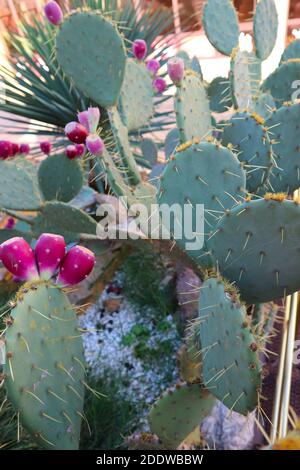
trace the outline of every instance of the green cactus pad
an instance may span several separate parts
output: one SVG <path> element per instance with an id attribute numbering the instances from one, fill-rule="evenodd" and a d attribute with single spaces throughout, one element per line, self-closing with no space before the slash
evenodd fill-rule
<path id="1" fill-rule="evenodd" d="M 20 230 L 13 228 L 15 229 L 0 229 L 0 244 L 1 244 L 7 240 L 14 237 L 21 237 L 25 238 L 30 244 L 32 238 L 31 233 L 27 233 Z"/>
<path id="2" fill-rule="evenodd" d="M 201 79 L 202 81 L 203 79 L 203 74 L 202 70 L 201 65 L 197 57 L 195 55 L 192 59 L 190 66 L 191 70 L 192 70 L 198 74 Z"/>
<path id="3" fill-rule="evenodd" d="M 212 278 L 206 280 L 202 286 L 201 299 L 199 306 L 199 317 L 194 322 L 194 333 L 200 337 L 201 346 L 203 353 L 203 376 L 204 384 L 212 394 L 229 408 L 244 415 L 253 410 L 258 405 L 258 393 L 261 383 L 261 376 L 259 360 L 257 350 L 256 339 L 247 326 L 246 317 L 246 307 L 240 303 L 237 293 L 230 284 L 226 284 L 222 279 Z"/>
<path id="4" fill-rule="evenodd" d="M 218 0 L 208 0 L 204 6 L 202 22 L 207 36 L 212 45 L 221 53 L 229 56 L 234 48 L 238 46 L 239 40 L 239 27 L 237 14 L 231 0 L 222 0 L 222 3 Z"/>
<path id="5" fill-rule="evenodd" d="M 127 128 L 128 132 L 137 130 L 148 124 L 148 123 L 154 112 L 154 94 L 151 77 L 144 63 L 129 58 L 126 63 L 125 75 L 119 99 L 119 104 L 118 106 L 123 122 Z"/>
<path id="6" fill-rule="evenodd" d="M 210 103 L 210 107 L 211 111 L 215 112 L 220 113 L 226 112 L 232 106 L 232 102 L 230 84 L 229 80 L 223 77 L 216 77 L 209 85 L 208 90 L 207 90 Z"/>
<path id="7" fill-rule="evenodd" d="M 115 108 L 111 108 L 108 113 L 109 118 L 113 134 L 114 134 L 122 163 L 123 170 L 125 174 L 126 178 L 130 185 L 136 185 L 141 182 L 141 177 L 130 146 L 127 127 L 123 123 L 120 116 L 119 112 Z"/>
<path id="8" fill-rule="evenodd" d="M 298 86 L 294 87 L 296 82 L 297 84 L 300 76 L 300 60 L 294 59 L 290 59 L 292 60 L 283 63 L 270 75 L 266 79 L 263 83 L 261 87 L 263 92 L 269 92 L 273 97 L 276 104 L 277 108 L 281 107 L 285 102 L 293 101 L 293 95 L 295 92 L 295 100 L 299 98 L 297 91 Z"/>
<path id="9" fill-rule="evenodd" d="M 252 103 L 253 97 L 258 93 L 261 76 L 261 64 L 254 54 L 237 49 L 232 52 L 229 77 L 232 90 L 232 97 L 235 108 L 244 109 L 252 108 Z"/>
<path id="10" fill-rule="evenodd" d="M 35 234 L 36 238 L 43 233 L 50 233 L 59 234 L 65 237 L 67 243 L 70 242 L 77 242 L 80 238 L 80 234 L 89 234 L 96 235 L 96 228 L 97 224 L 94 219 L 84 212 L 63 202 L 47 202 L 41 209 L 39 215 L 33 220 L 33 233 Z"/>
<path id="11" fill-rule="evenodd" d="M 163 396 L 158 399 L 151 409 L 149 416 L 149 422 L 151 431 L 158 436 L 167 449 L 176 449 L 201 422 L 211 410 L 215 401 L 213 396 L 199 384 L 187 384 L 183 383 L 167 390 Z"/>
<path id="12" fill-rule="evenodd" d="M 287 46 L 282 55 L 280 63 L 286 62 L 287 61 L 291 59 L 300 59 L 300 39 L 296 39 L 293 41 Z"/>
<path id="13" fill-rule="evenodd" d="M 19 414 L 21 422 L 42 447 L 54 450 L 74 450 L 78 449 L 80 435 L 81 417 L 83 412 L 84 380 L 84 359 L 82 341 L 76 322 L 76 314 L 67 297 L 61 290 L 50 283 L 40 283 L 36 285 L 25 284 L 19 291 L 16 297 L 15 307 L 10 311 L 14 323 L 8 329 L 6 335 L 6 352 L 7 356 L 4 372 L 6 376 L 6 386 L 8 397 Z"/>
<path id="14" fill-rule="evenodd" d="M 64 202 L 68 202 L 76 196 L 82 188 L 83 182 L 83 176 L 81 166 L 77 160 L 71 160 L 63 154 L 59 155 L 50 155 L 40 164 L 38 172 L 38 179 L 40 188 L 45 200 L 56 200 Z"/>
<path id="15" fill-rule="evenodd" d="M 253 99 L 252 107 L 252 111 L 263 118 L 265 120 L 269 119 L 276 107 L 273 97 L 270 94 L 266 93 L 260 93 L 258 96 Z"/>
<path id="16" fill-rule="evenodd" d="M 204 84 L 196 73 L 191 71 L 186 71 L 185 75 L 180 85 L 177 89 L 175 100 L 175 107 L 177 126 L 179 130 L 181 143 L 187 142 L 196 138 L 201 139 L 209 134 L 211 130 L 211 119 L 209 106 L 209 102 L 206 95 Z"/>
<path id="17" fill-rule="evenodd" d="M 275 141 L 273 148 L 277 163 L 277 166 L 272 169 L 270 176 L 270 187 L 272 191 L 291 193 L 300 187 L 300 138 L 299 131 L 300 109 L 300 104 L 296 103 L 292 105 L 286 105 L 275 111 L 271 117 L 265 124 L 269 129 L 269 134 Z"/>
<path id="18" fill-rule="evenodd" d="M 270 170 L 274 164 L 274 159 L 269 137 L 266 130 L 263 125 L 263 120 L 258 116 L 250 114 L 246 112 L 237 112 L 230 119 L 223 124 L 223 131 L 221 135 L 221 141 L 224 146 L 231 144 L 238 153 L 238 158 L 243 164 L 247 174 L 247 188 L 251 194 L 264 185 L 268 177 Z"/>
<path id="19" fill-rule="evenodd" d="M 257 57 L 261 60 L 264 60 L 268 58 L 274 48 L 276 42 L 278 29 L 278 16 L 276 6 L 273 0 L 261 0 L 257 5 L 255 13 L 253 22 L 254 36 L 254 40 L 256 52 Z"/>
<path id="20" fill-rule="evenodd" d="M 172 155 L 175 150 L 175 148 L 179 145 L 180 141 L 179 138 L 180 140 L 179 132 L 177 128 L 173 128 L 173 129 L 169 131 L 166 137 L 164 146 L 165 158 L 168 159 Z"/>
<path id="21" fill-rule="evenodd" d="M 37 179 L 36 169 L 34 165 L 24 159 L 23 160 L 17 159 L 19 160 L 7 161 L 0 161 L 0 208 L 16 210 L 35 210 L 41 206 L 42 200 L 39 190 Z"/>
<path id="22" fill-rule="evenodd" d="M 58 62 L 67 76 L 75 83 L 76 87 L 91 99 L 101 106 L 105 107 L 109 107 L 117 104 L 125 73 L 126 53 L 125 47 L 122 39 L 114 25 L 100 14 L 95 12 L 76 12 L 65 19 L 58 33 L 56 41 L 56 53 Z"/>
<path id="23" fill-rule="evenodd" d="M 222 275 L 231 281 L 236 283 L 244 301 L 250 304 L 265 302 L 283 297 L 300 289 L 300 268 L 299 261 L 300 239 L 300 205 L 290 200 L 284 200 L 281 193 L 277 195 L 266 195 L 265 199 L 250 201 L 236 207 L 227 213 L 219 222 L 216 229 L 217 233 L 208 243 L 215 262 L 218 266 Z"/>
<path id="24" fill-rule="evenodd" d="M 188 204 L 195 208 L 197 204 L 204 204 L 205 214 L 204 241 L 213 235 L 217 221 L 224 211 L 240 201 L 245 192 L 246 174 L 236 156 L 228 149 L 218 143 L 202 142 L 203 143 L 179 147 L 174 155 L 169 161 L 161 177 L 160 187 L 158 193 L 158 203 L 171 206 L 175 203 L 180 205 L 182 209 Z M 203 249 L 188 250 L 188 254 L 203 266 L 210 265 L 210 258 L 204 243 Z M 183 238 L 175 241 L 184 249 L 189 241 L 183 233 Z M 170 229 L 173 234 L 178 225 L 173 219 Z M 200 242 L 203 238 L 203 233 L 195 235 L 195 239 Z M 193 209 L 193 227 L 196 226 L 196 215 Z M 185 227 L 184 209 L 182 227 Z"/>
<path id="25" fill-rule="evenodd" d="M 158 154 L 158 150 L 156 145 L 154 141 L 150 138 L 146 138 L 142 140 L 141 144 L 141 148 L 142 154 L 145 160 L 149 163 L 150 163 L 151 167 L 157 163 Z"/>

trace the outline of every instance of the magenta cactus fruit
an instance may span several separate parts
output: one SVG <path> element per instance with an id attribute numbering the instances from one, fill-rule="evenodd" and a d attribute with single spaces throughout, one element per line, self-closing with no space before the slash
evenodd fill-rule
<path id="1" fill-rule="evenodd" d="M 152 75 L 155 77 L 160 67 L 160 64 L 158 60 L 156 59 L 152 59 L 147 62 L 147 68 Z"/>
<path id="2" fill-rule="evenodd" d="M 81 124 L 87 129 L 89 133 L 95 134 L 100 120 L 100 112 L 99 108 L 95 107 L 89 107 L 88 110 L 78 113 L 78 119 L 80 124 Z"/>
<path id="3" fill-rule="evenodd" d="M 74 246 L 69 250 L 64 259 L 61 265 L 60 270 L 57 281 L 59 285 L 64 286 L 73 285 L 77 284 L 86 278 L 91 272 L 94 266 L 95 262 L 95 257 L 92 251 L 82 246 Z"/>
<path id="4" fill-rule="evenodd" d="M 78 156 L 78 152 L 76 146 L 74 145 L 68 145 L 66 148 L 65 153 L 67 157 L 67 158 L 71 159 L 71 160 L 76 158 Z M 81 145 L 80 143 L 79 145 Z"/>
<path id="5" fill-rule="evenodd" d="M 90 134 L 86 140 L 86 145 L 89 152 L 93 155 L 97 156 L 101 156 L 104 150 L 105 146 L 103 140 L 99 136 L 95 134 Z"/>
<path id="6" fill-rule="evenodd" d="M 49 155 L 51 152 L 52 146 L 51 142 L 47 141 L 44 141 L 40 143 L 40 148 L 43 153 L 47 155 Z"/>
<path id="7" fill-rule="evenodd" d="M 20 146 L 19 153 L 24 155 L 28 155 L 30 152 L 30 148 L 29 144 L 21 144 Z"/>
<path id="8" fill-rule="evenodd" d="M 5 226 L 4 227 L 5 229 L 12 230 L 14 228 L 15 224 L 15 219 L 13 217 L 9 217 L 6 222 Z"/>
<path id="9" fill-rule="evenodd" d="M 2 243 L 0 252 L 1 260 L 6 269 L 11 272 L 14 276 L 20 280 L 25 281 L 34 281 L 40 278 L 39 276 L 35 260 L 34 252 L 30 246 L 23 238 L 19 237 L 14 237 Z"/>
<path id="10" fill-rule="evenodd" d="M 38 238 L 35 248 L 35 255 L 39 271 L 40 277 L 46 280 L 50 279 L 55 273 L 60 265 L 65 255 L 66 245 L 64 238 L 62 236 L 48 233 L 44 233 Z"/>
<path id="11" fill-rule="evenodd" d="M 65 127 L 65 133 L 68 138 L 71 142 L 81 144 L 85 143 L 86 139 L 88 135 L 88 131 L 85 126 L 80 123 L 73 121 L 68 123 Z"/>
<path id="12" fill-rule="evenodd" d="M 0 140 L 0 159 L 5 159 L 13 155 L 13 150 L 12 143 L 9 141 L 2 140 L 1 142 Z"/>
<path id="13" fill-rule="evenodd" d="M 168 61 L 167 68 L 168 74 L 170 78 L 175 85 L 177 85 L 182 81 L 184 74 L 184 60 L 178 57 L 174 57 Z"/>
<path id="14" fill-rule="evenodd" d="M 147 53 L 147 46 L 146 42 L 142 39 L 138 39 L 133 42 L 132 49 L 134 55 L 136 59 L 141 60 L 143 60 L 145 57 Z"/>
<path id="15" fill-rule="evenodd" d="M 85 151 L 85 145 L 83 144 L 75 144 L 76 149 L 77 153 L 77 156 L 80 157 L 84 155 Z"/>
<path id="16" fill-rule="evenodd" d="M 45 5 L 44 10 L 45 15 L 49 22 L 54 25 L 57 26 L 62 22 L 63 18 L 63 13 L 60 7 L 56 1 L 50 1 Z"/>
<path id="17" fill-rule="evenodd" d="M 154 79 L 152 84 L 155 91 L 160 94 L 164 92 L 167 86 L 166 82 L 163 77 L 158 77 Z"/>

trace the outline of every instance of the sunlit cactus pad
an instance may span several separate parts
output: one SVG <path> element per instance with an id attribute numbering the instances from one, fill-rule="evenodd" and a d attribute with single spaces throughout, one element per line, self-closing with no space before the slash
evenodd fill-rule
<path id="1" fill-rule="evenodd" d="M 26 284 L 18 292 L 15 303 L 11 311 L 12 324 L 8 329 L 6 335 L 6 352 L 7 356 L 4 368 L 8 396 L 20 416 L 21 422 L 41 446 L 51 449 L 77 449 L 79 444 L 80 429 L 83 407 L 84 385 L 84 361 L 82 341 L 76 322 L 76 315 L 66 295 L 51 283 L 40 282 L 36 284 Z"/>

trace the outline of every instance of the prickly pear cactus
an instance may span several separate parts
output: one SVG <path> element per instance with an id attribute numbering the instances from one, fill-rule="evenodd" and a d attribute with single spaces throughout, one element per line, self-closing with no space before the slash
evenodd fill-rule
<path id="1" fill-rule="evenodd" d="M 199 317 L 194 322 L 193 336 L 197 347 L 199 339 L 203 360 L 203 368 L 202 372 L 205 387 L 217 398 L 221 401 L 230 409 L 245 415 L 256 407 L 258 403 L 258 394 L 260 389 L 261 379 L 260 363 L 258 357 L 256 340 L 250 329 L 246 320 L 246 307 L 241 303 L 237 291 L 230 284 L 219 278 L 208 278 L 202 286 L 201 301 L 199 305 Z"/>
<path id="2" fill-rule="evenodd" d="M 13 404 L 23 424 L 40 445 L 49 449 L 78 449 L 79 442 L 81 421 L 83 414 L 84 383 L 85 379 L 83 348 L 80 332 L 76 323 L 76 315 L 65 293 L 49 281 L 45 282 L 41 281 L 36 283 L 27 283 L 18 292 L 15 300 L 11 305 L 9 325 L 6 334 L 6 363 L 4 369 L 6 386 L 8 397 Z"/>

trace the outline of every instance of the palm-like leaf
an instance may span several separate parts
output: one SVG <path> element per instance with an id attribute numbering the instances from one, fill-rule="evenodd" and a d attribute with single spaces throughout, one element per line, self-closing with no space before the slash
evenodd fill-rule
<path id="1" fill-rule="evenodd" d="M 21 26 L 23 36 L 12 34 L 8 38 L 13 50 L 10 67 L 0 66 L 0 74 L 2 81 L 2 91 L 0 89 L 1 111 L 8 113 L 5 117 L 7 121 L 7 132 L 17 134 L 29 133 L 46 137 L 63 137 L 62 130 L 66 123 L 75 119 L 77 111 L 85 109 L 91 104 L 89 99 L 76 89 L 63 73 L 59 67 L 53 52 L 54 48 L 55 28 L 40 16 L 29 22 L 24 18 Z M 85 6 L 92 9 L 99 9 L 117 23 L 124 35 L 127 45 L 136 38 L 144 38 L 148 45 L 157 45 L 154 55 L 159 54 L 162 58 L 169 44 L 158 39 L 166 27 L 172 27 L 173 17 L 164 7 L 153 10 L 151 4 L 139 16 L 131 0 L 126 0 L 122 8 L 118 7 L 117 0 L 85 0 L 85 2 L 74 0 L 70 4 L 74 8 Z M 156 115 L 148 127 L 140 132 L 148 132 L 154 130 L 160 130 L 173 123 L 173 118 L 169 112 Z M 167 98 L 162 97 L 156 100 L 158 105 Z"/>

